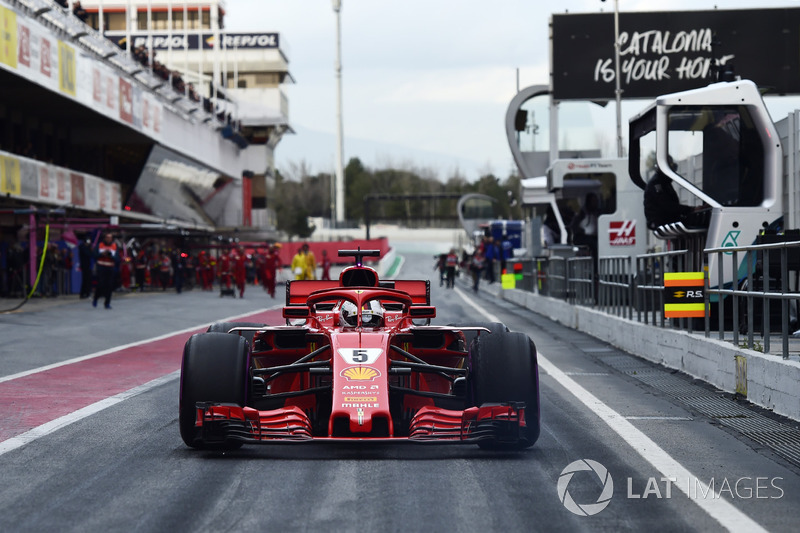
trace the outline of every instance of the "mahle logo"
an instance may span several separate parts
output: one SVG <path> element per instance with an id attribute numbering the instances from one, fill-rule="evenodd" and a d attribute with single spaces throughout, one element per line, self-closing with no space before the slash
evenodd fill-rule
<path id="1" fill-rule="evenodd" d="M 581 459 L 571 463 L 562 470 L 557 485 L 557 490 L 560 500 L 567 510 L 577 515 L 584 516 L 596 515 L 607 507 L 613 495 L 613 481 L 611 475 L 603 465 L 596 461 L 588 459 Z M 602 485 L 602 489 L 595 502 L 583 503 L 577 503 L 568 490 L 569 485 L 575 473 L 583 471 L 591 471 L 596 475 Z"/>

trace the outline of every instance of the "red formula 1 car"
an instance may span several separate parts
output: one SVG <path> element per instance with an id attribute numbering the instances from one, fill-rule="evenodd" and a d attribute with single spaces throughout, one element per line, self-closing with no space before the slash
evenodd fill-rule
<path id="1" fill-rule="evenodd" d="M 483 448 L 525 448 L 533 445 L 540 433 L 537 353 L 533 343 L 525 334 L 510 332 L 500 323 L 440 326 L 429 325 L 436 312 L 431 305 L 428 280 L 380 281 L 374 269 L 361 265 L 364 256 L 378 256 L 378 251 L 340 251 L 338 255 L 355 257 L 356 265 L 343 270 L 338 281 L 288 281 L 283 316 L 289 325 L 276 326 L 248 323 L 216 323 L 205 333 L 193 335 L 185 345 L 181 372 L 179 418 L 181 437 L 189 447 L 211 449 L 232 449 L 251 442 L 256 444 L 351 440 L 427 443 L 476 443 Z"/>

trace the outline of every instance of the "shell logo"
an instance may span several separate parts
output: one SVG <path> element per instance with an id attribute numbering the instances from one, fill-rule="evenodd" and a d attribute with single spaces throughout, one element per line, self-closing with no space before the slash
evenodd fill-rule
<path id="1" fill-rule="evenodd" d="M 340 376 L 344 377 L 349 381 L 371 381 L 380 376 L 380 371 L 372 367 L 349 367 L 343 370 L 340 374 Z"/>

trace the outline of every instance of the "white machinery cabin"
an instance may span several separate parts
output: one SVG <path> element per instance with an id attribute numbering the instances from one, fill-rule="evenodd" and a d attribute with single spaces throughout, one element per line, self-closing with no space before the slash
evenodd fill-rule
<path id="1" fill-rule="evenodd" d="M 633 257 L 646 252 L 646 227 L 644 221 L 641 192 L 628 178 L 627 160 L 621 159 L 609 159 L 589 158 L 585 159 L 558 159 L 549 167 L 546 176 L 525 179 L 521 180 L 522 205 L 535 208 L 537 215 L 542 216 L 545 209 L 550 206 L 560 229 L 561 245 L 569 244 L 567 238 L 569 221 L 564 220 L 562 211 L 578 212 L 587 193 L 595 193 L 600 200 L 601 214 L 598 218 L 598 257 L 621 256 Z"/>
<path id="2" fill-rule="evenodd" d="M 656 165 L 675 185 L 682 203 L 707 211 L 706 223 L 694 226 L 680 220 L 654 228 L 654 235 L 668 242 L 671 249 L 687 249 L 693 252 L 696 263 L 689 268 L 702 269 L 702 249 L 748 245 L 754 243 L 760 231 L 780 223 L 782 218 L 782 150 L 778 134 L 756 85 L 750 81 L 742 81 L 716 83 L 703 88 L 661 96 L 639 114 L 630 119 L 629 173 L 634 183 L 644 190 Z M 717 257 L 713 253 L 709 259 L 708 274 L 711 286 L 717 286 Z M 734 279 L 730 268 L 726 266 L 724 284 L 729 285 Z M 670 159 L 677 165 L 677 171 L 669 166 Z"/>

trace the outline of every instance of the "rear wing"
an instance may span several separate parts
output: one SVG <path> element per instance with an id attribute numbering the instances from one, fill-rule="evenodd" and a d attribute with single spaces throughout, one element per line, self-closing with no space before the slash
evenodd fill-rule
<path id="1" fill-rule="evenodd" d="M 286 305 L 305 305 L 310 294 L 320 290 L 340 288 L 339 280 L 291 280 L 286 282 Z M 398 290 L 406 293 L 411 297 L 412 305 L 430 305 L 430 284 L 429 280 L 387 280 L 379 282 L 378 287 Z"/>

